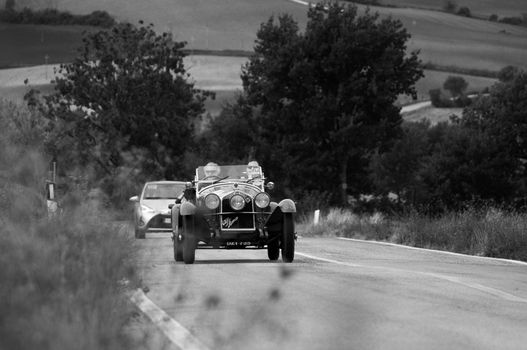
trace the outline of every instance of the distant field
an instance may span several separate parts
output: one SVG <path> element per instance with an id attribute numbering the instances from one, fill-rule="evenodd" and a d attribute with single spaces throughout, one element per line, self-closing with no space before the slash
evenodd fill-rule
<path id="1" fill-rule="evenodd" d="M 519 16 L 523 13 L 527 13 L 527 1 L 523 0 L 459 0 L 454 2 L 460 7 L 468 7 L 471 11 L 472 14 L 483 17 L 488 17 L 492 14 L 496 14 L 500 17 Z M 399 6 L 431 9 L 438 10 L 442 10 L 446 1 L 447 0 L 380 0 L 381 4 L 386 4 Z"/>
<path id="2" fill-rule="evenodd" d="M 404 120 L 410 122 L 416 122 L 424 120 L 429 120 L 432 126 L 441 122 L 448 122 L 453 114 L 461 118 L 463 109 L 461 108 L 443 108 L 427 107 L 419 110 L 402 115 Z"/>
<path id="3" fill-rule="evenodd" d="M 140 0 L 93 0 L 89 1 L 73 0 L 53 0 L 59 9 L 81 14 L 89 13 L 95 10 L 105 10 L 119 19 L 135 22 L 141 19 L 155 24 L 157 29 L 172 31 L 178 40 L 186 40 L 191 48 L 220 50 L 224 49 L 241 50 L 252 50 L 256 32 L 262 22 L 274 14 L 289 13 L 299 22 L 301 28 L 305 28 L 306 18 L 306 6 L 285 0 L 224 0 L 220 1 L 202 0 L 152 0 L 147 2 Z M 392 8 L 374 7 L 374 11 L 400 19 L 413 36 L 409 44 L 409 49 L 421 49 L 421 57 L 424 62 L 429 61 L 441 65 L 454 65 L 467 68 L 484 69 L 496 71 L 509 64 L 527 68 L 527 28 L 461 17 L 441 12 L 407 8 Z M 496 0 L 490 8 L 502 8 L 512 0 L 505 0 L 499 4 Z M 443 0 L 422 0 L 423 4 L 442 4 Z M 522 8 L 527 6 L 518 0 L 513 3 Z M 462 5 L 465 1 L 459 0 L 457 4 Z M 478 0 L 469 0 L 475 5 Z M 414 0 L 414 4 L 422 1 Z"/>
<path id="4" fill-rule="evenodd" d="M 425 77 L 420 80 L 416 83 L 416 88 L 418 92 L 418 100 L 429 100 L 429 90 L 438 88 L 442 89 L 443 84 L 449 75 L 461 76 L 469 83 L 467 92 L 481 92 L 484 88 L 492 86 L 497 80 L 495 79 L 458 74 L 454 74 L 446 72 L 441 72 L 425 70 Z M 401 96 L 398 102 L 404 105 L 412 102 L 411 98 L 407 96 Z M 444 91 L 443 92 L 448 95 L 448 92 Z"/>
<path id="5" fill-rule="evenodd" d="M 73 26 L 53 26 L 31 25 L 19 25 L 0 23 L 0 68 L 33 65 L 40 65 L 46 63 L 46 54 L 48 63 L 59 63 L 71 60 L 76 54 L 76 49 L 81 43 L 82 32 L 86 30 L 95 30 L 91 27 Z"/>

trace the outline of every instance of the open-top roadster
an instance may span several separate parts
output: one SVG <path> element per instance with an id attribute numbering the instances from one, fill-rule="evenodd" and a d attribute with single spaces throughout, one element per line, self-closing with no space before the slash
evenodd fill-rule
<path id="1" fill-rule="evenodd" d="M 294 225 L 295 203 L 290 199 L 284 199 L 279 202 L 272 202 L 266 189 L 273 189 L 274 183 L 266 182 L 260 166 L 235 165 L 219 166 L 212 163 L 216 167 L 212 175 L 207 169 L 210 165 L 197 167 L 194 181 L 189 184 L 182 197 L 171 207 L 174 256 L 175 260 L 191 264 L 195 261 L 195 250 L 202 247 L 223 248 L 231 249 L 246 248 L 267 249 L 268 257 L 271 261 L 277 260 L 281 250 L 283 262 L 292 262 L 294 258 L 296 234 Z"/>

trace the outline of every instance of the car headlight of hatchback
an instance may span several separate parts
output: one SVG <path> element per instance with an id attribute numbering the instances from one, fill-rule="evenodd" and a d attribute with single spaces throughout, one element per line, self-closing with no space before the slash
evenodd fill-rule
<path id="1" fill-rule="evenodd" d="M 254 201 L 257 207 L 262 209 L 267 207 L 268 206 L 270 202 L 270 198 L 268 194 L 264 192 L 263 192 L 256 194 Z"/>
<path id="2" fill-rule="evenodd" d="M 235 210 L 242 210 L 245 205 L 245 201 L 243 197 L 241 195 L 237 194 L 231 197 L 230 202 L 231 207 Z"/>
<path id="3" fill-rule="evenodd" d="M 141 206 L 141 212 L 146 213 L 154 213 L 155 211 L 155 210 L 143 204 Z"/>
<path id="4" fill-rule="evenodd" d="M 219 207 L 220 203 L 220 199 L 216 194 L 210 193 L 212 194 L 208 194 L 205 198 L 205 205 L 208 209 L 213 210 Z"/>

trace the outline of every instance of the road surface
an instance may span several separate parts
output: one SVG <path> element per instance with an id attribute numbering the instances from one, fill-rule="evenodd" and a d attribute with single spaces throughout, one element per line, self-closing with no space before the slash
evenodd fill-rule
<path id="1" fill-rule="evenodd" d="M 138 252 L 146 298 L 166 314 L 154 323 L 163 328 L 163 323 L 172 322 L 190 333 L 203 348 L 216 349 L 519 349 L 527 347 L 527 264 L 412 249 L 404 247 L 332 238 L 298 238 L 296 260 L 291 264 L 268 262 L 265 250 L 223 250 L 201 249 L 196 252 L 196 264 L 174 263 L 170 235 L 148 234 L 146 240 L 137 240 Z M 165 326 L 164 333 L 177 332 Z"/>

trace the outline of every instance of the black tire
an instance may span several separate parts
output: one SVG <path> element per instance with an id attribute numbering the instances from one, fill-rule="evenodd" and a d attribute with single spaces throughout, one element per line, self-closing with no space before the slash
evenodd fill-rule
<path id="1" fill-rule="evenodd" d="M 277 239 L 278 237 L 268 243 L 267 249 L 268 257 L 270 261 L 276 261 L 278 258 L 280 253 L 279 240 Z"/>
<path id="2" fill-rule="evenodd" d="M 293 217 L 292 213 L 287 213 L 283 215 L 282 234 L 282 240 L 281 244 L 282 254 L 282 258 L 283 262 L 290 263 L 294 260 L 295 246 L 295 241 L 294 224 Z"/>
<path id="3" fill-rule="evenodd" d="M 194 220 L 193 216 L 184 216 L 183 219 L 183 248 L 182 250 L 183 260 L 185 264 L 193 264 L 195 260 L 195 253 L 197 242 L 194 230 Z"/>
<path id="4" fill-rule="evenodd" d="M 134 231 L 135 231 L 135 238 L 138 239 L 145 239 L 146 233 L 144 230 L 139 229 L 136 227 Z"/>
<path id="5" fill-rule="evenodd" d="M 174 235 L 173 240 L 174 258 L 176 262 L 183 261 L 183 244 L 182 240 L 178 239 L 178 236 L 180 235 Z"/>

